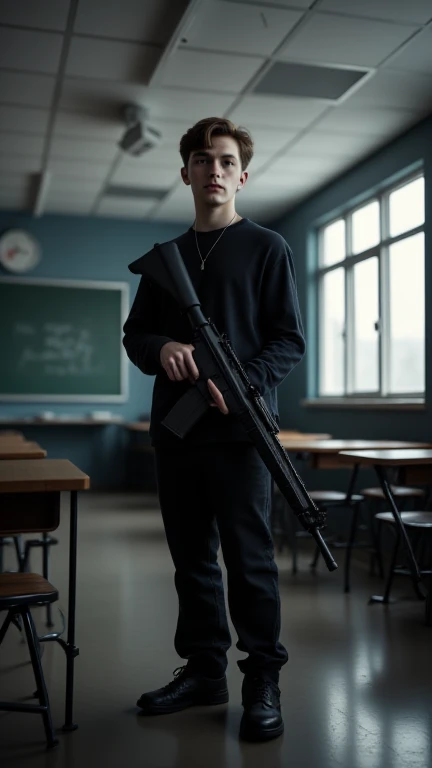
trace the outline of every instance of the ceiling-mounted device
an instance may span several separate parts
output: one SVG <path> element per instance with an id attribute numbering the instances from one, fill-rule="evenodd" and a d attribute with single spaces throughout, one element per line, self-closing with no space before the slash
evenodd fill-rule
<path id="1" fill-rule="evenodd" d="M 126 130 L 119 143 L 119 147 L 126 153 L 133 156 L 139 156 L 156 147 L 162 142 L 162 133 L 149 124 L 149 111 L 147 108 L 131 104 L 126 106 L 124 113 L 126 124 Z"/>

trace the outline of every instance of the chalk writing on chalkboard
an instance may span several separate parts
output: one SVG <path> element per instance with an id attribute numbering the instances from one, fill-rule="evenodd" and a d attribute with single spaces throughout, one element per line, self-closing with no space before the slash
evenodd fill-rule
<path id="1" fill-rule="evenodd" d="M 80 328 L 68 323 L 45 322 L 39 329 L 28 323 L 17 323 L 14 328 L 14 335 L 21 338 L 22 343 L 18 365 L 22 369 L 26 369 L 30 372 L 33 366 L 41 366 L 43 371 L 46 375 L 55 377 L 76 376 L 85 377 L 103 372 L 103 365 L 96 363 L 96 352 L 90 331 L 84 327 Z M 36 347 L 31 341 L 34 336 Z"/>

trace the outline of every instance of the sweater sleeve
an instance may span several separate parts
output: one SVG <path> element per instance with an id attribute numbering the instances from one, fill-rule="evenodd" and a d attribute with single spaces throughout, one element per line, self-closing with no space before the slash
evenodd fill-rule
<path id="1" fill-rule="evenodd" d="M 305 351 L 305 340 L 298 300 L 295 273 L 291 250 L 284 242 L 284 253 L 278 259 L 263 282 L 262 302 L 262 316 L 265 329 L 266 341 L 259 355 L 248 362 L 244 366 L 252 384 L 264 395 L 279 385 L 302 358 Z"/>
<path id="2" fill-rule="evenodd" d="M 155 375 L 163 370 L 160 361 L 160 352 L 163 345 L 174 340 L 169 337 L 163 336 L 156 333 L 158 306 L 157 291 L 156 286 L 142 276 L 131 310 L 123 328 L 124 333 L 123 344 L 129 358 L 144 374 Z"/>

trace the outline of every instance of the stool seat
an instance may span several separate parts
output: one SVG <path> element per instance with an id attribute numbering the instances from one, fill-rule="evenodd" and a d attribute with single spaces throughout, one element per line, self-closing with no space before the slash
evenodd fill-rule
<path id="1" fill-rule="evenodd" d="M 58 592 L 42 575 L 31 573 L 2 573 L 0 576 L 0 610 L 5 610 L 16 606 L 25 605 L 32 605 L 44 603 L 50 603 L 58 600 Z"/>
<path id="2" fill-rule="evenodd" d="M 432 528 L 432 512 L 424 511 L 404 511 L 400 513 L 404 525 L 410 527 L 415 527 Z M 375 519 L 394 524 L 395 520 L 392 512 L 380 512 L 375 515 Z"/>
<path id="3" fill-rule="evenodd" d="M 309 492 L 310 497 L 315 501 L 325 503 L 336 502 L 343 503 L 346 499 L 346 493 L 337 491 L 318 490 L 314 490 Z M 363 499 L 363 495 L 353 494 L 351 497 L 351 502 L 356 503 L 360 503 Z"/>
<path id="4" fill-rule="evenodd" d="M 422 489 L 402 486 L 395 486 L 391 485 L 390 487 L 393 495 L 398 498 L 424 497 L 424 492 Z M 360 490 L 362 495 L 369 498 L 385 499 L 384 493 L 381 487 L 372 487 Z"/>

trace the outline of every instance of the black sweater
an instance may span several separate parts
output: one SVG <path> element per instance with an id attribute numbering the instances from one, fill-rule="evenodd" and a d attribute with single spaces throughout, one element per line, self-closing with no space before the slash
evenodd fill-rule
<path id="1" fill-rule="evenodd" d="M 278 417 L 276 388 L 303 356 L 305 347 L 291 251 L 282 236 L 247 219 L 243 219 L 228 228 L 206 261 L 203 272 L 196 246 L 194 229 L 190 229 L 175 240 L 201 303 L 204 314 L 213 321 L 218 331 L 227 334 L 252 383 L 260 390 L 273 414 Z M 171 382 L 160 363 L 160 350 L 169 341 L 191 343 L 192 331 L 187 319 L 182 317 L 175 302 L 168 293 L 142 276 L 137 293 L 124 329 L 123 343 L 130 359 L 144 374 L 155 375 L 150 432 L 153 445 L 181 446 L 182 441 L 160 425 L 162 420 L 181 395 L 191 386 L 187 381 Z M 225 416 L 216 408 L 210 408 L 185 439 L 190 443 L 248 440 L 246 434 L 235 416 Z M 197 233 L 200 250 L 204 258 L 223 230 Z M 140 274 L 140 258 L 129 266 L 132 272 Z"/>

